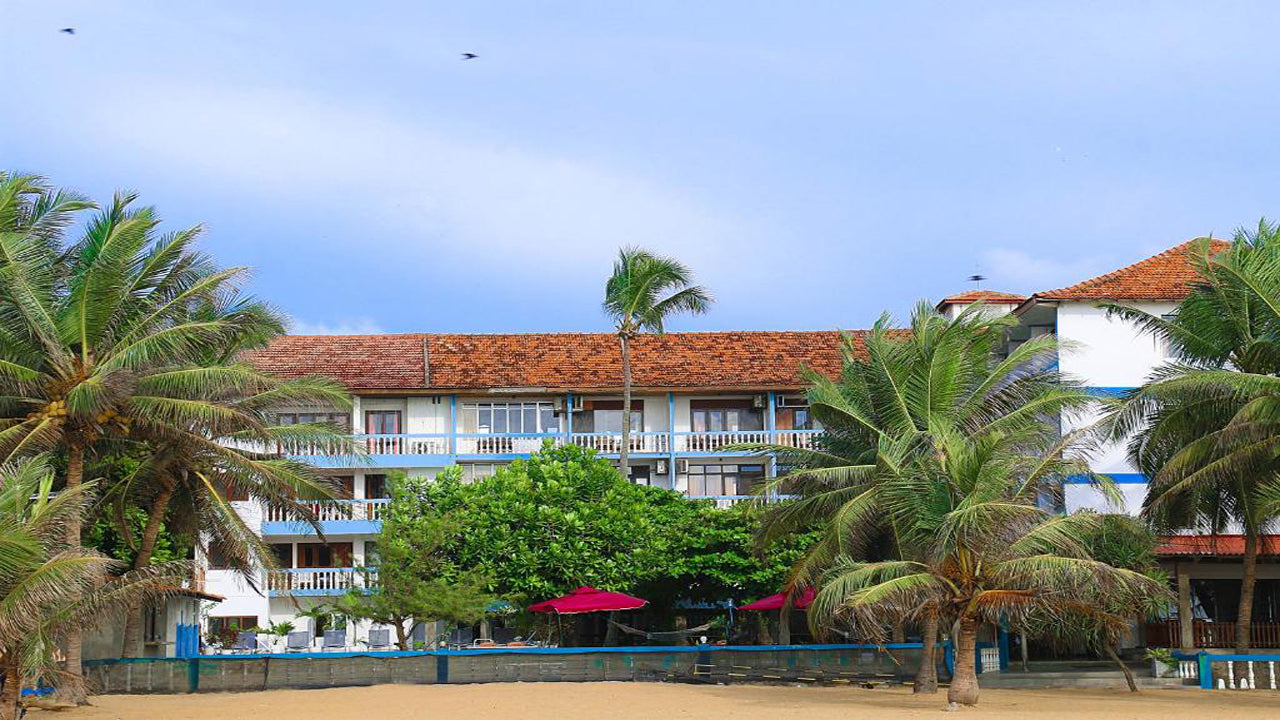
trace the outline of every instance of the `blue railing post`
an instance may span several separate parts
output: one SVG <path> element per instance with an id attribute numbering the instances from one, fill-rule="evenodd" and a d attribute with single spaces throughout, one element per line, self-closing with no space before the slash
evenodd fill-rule
<path id="1" fill-rule="evenodd" d="M 456 464 L 458 426 L 457 419 L 457 395 L 450 395 L 450 418 L 449 441 L 448 454 L 452 456 L 450 464 Z"/>
<path id="2" fill-rule="evenodd" d="M 566 393 L 565 398 L 565 405 L 564 426 L 562 434 L 565 446 L 572 443 L 571 437 L 572 433 L 572 417 L 573 397 L 573 393 Z"/>
<path id="3" fill-rule="evenodd" d="M 668 476 L 670 489 L 675 490 L 677 474 L 676 469 L 676 447 L 675 424 L 675 405 L 674 392 L 668 392 Z"/>
<path id="4" fill-rule="evenodd" d="M 1197 659 L 1199 671 L 1199 683 L 1201 689 L 1209 690 L 1213 689 L 1212 668 L 1208 653 L 1202 650 L 1197 655 Z"/>

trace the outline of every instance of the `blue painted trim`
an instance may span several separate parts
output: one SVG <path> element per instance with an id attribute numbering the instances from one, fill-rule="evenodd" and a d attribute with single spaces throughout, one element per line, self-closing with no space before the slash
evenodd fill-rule
<path id="1" fill-rule="evenodd" d="M 573 393 L 566 393 L 565 398 L 565 414 L 563 430 L 561 434 L 564 440 L 565 444 L 569 443 L 572 432 L 572 417 Z"/>
<path id="2" fill-rule="evenodd" d="M 250 660 L 270 658 L 275 659 L 321 659 L 326 658 L 434 656 L 438 657 L 511 654 L 526 655 L 618 654 L 689 653 L 710 653 L 730 651 L 749 652 L 918 649 L 924 646 L 919 642 L 891 643 L 880 645 L 868 643 L 797 645 L 724 645 L 593 647 L 545 648 L 536 647 L 447 649 L 414 651 L 375 651 L 280 653 L 217 655 L 203 655 L 200 659 Z M 160 662 L 172 658 L 117 658 L 84 661 L 86 665 L 103 665 Z"/>
<path id="3" fill-rule="evenodd" d="M 1010 656 L 1010 640 L 1009 625 L 1006 617 L 1001 615 L 998 634 L 999 658 L 999 666 L 1001 671 L 1008 671 Z"/>
<path id="4" fill-rule="evenodd" d="M 456 455 L 457 451 L 457 395 L 450 395 L 450 428 L 448 449 L 450 453 Z"/>
<path id="5" fill-rule="evenodd" d="M 1213 690 L 1211 661 L 1209 660 L 1208 653 L 1202 651 L 1198 656 L 1198 672 L 1201 689 L 1209 690 Z"/>
<path id="6" fill-rule="evenodd" d="M 319 523 L 324 534 L 329 535 L 358 534 L 376 534 L 381 532 L 382 525 L 381 521 L 373 520 L 336 520 L 334 521 L 323 521 Z M 311 525 L 304 522 L 288 521 L 264 521 L 261 525 L 261 534 L 266 535 L 316 535 L 315 529 Z"/>
<path id="7" fill-rule="evenodd" d="M 675 490 L 677 481 L 675 434 L 675 403 L 674 392 L 668 391 L 668 431 L 667 435 L 668 449 L 668 469 L 669 485 L 670 489 Z"/>
<path id="8" fill-rule="evenodd" d="M 1146 484 L 1149 482 L 1145 475 L 1138 473 L 1098 473 L 1109 478 L 1116 484 Z M 1082 475 L 1072 475 L 1067 477 L 1063 481 L 1064 484 L 1095 484 L 1093 480 L 1088 476 Z"/>
<path id="9" fill-rule="evenodd" d="M 1086 393 L 1097 397 L 1114 398 L 1120 398 L 1137 388 L 1131 387 L 1084 387 Z"/>

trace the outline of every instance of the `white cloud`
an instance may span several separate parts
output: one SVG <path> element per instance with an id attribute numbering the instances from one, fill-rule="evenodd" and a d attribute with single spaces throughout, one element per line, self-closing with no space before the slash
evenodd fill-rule
<path id="1" fill-rule="evenodd" d="M 89 102 L 97 114 L 90 124 L 105 136 L 103 147 L 123 146 L 164 160 L 182 176 L 202 176 L 222 187 L 234 186 L 268 205 L 278 204 L 294 213 L 304 204 L 368 230 L 365 237 L 346 237 L 340 242 L 362 245 L 392 261 L 485 268 L 486 274 L 551 268 L 550 272 L 599 271 L 621 245 L 638 244 L 678 255 L 691 266 L 731 274 L 744 246 L 763 246 L 763 230 L 711 208 L 653 178 L 588 157 L 577 157 L 509 144 L 501 140 L 467 135 L 465 131 L 435 127 L 426 119 L 405 120 L 378 107 L 335 104 L 301 94 L 262 89 L 156 84 L 129 93 L 128 108 Z M 768 268 L 755 257 L 751 265 Z"/>
<path id="2" fill-rule="evenodd" d="M 999 290 L 1029 292 L 1048 290 L 1066 286 L 1091 278 L 1108 271 L 1109 266 L 1106 260 L 1095 256 L 1081 256 L 1068 259 L 1060 259 L 1042 254 L 1033 255 L 1023 250 L 1004 248 L 997 248 L 982 252 L 983 261 L 980 272 L 988 278 L 984 286 Z"/>
<path id="3" fill-rule="evenodd" d="M 292 320 L 290 327 L 290 334 L 309 335 L 379 334 L 385 332 L 373 318 L 344 318 L 332 323 L 314 323 L 296 319 Z"/>

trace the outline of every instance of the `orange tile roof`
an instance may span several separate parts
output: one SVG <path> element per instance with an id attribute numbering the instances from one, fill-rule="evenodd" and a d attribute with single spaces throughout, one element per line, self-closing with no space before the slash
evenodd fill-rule
<path id="1" fill-rule="evenodd" d="M 260 369 L 287 377 L 316 374 L 332 377 L 353 390 L 437 390 L 507 388 L 537 388 L 590 391 L 617 391 L 623 380 L 617 337 L 606 333 L 481 334 L 414 334 L 330 336 L 289 335 L 276 339 L 269 347 L 249 354 L 247 359 Z M 639 336 L 633 343 L 633 386 L 639 388 L 763 389 L 804 387 L 799 371 L 803 365 L 833 375 L 840 371 L 842 335 L 837 331 L 732 331 L 724 332 L 681 332 Z M 862 332 L 852 332 L 856 344 Z"/>
<path id="2" fill-rule="evenodd" d="M 1196 238 L 1126 267 L 1067 287 L 1034 293 L 1031 300 L 1087 301 L 1104 300 L 1180 301 L 1187 295 L 1191 287 L 1199 278 L 1192 264 L 1192 245 L 1205 239 Z M 1226 241 L 1211 239 L 1210 246 L 1215 253 L 1230 246 Z"/>
<path id="3" fill-rule="evenodd" d="M 1244 536 L 1237 534 L 1226 535 L 1177 535 L 1160 537 L 1155 553 L 1160 556 L 1244 556 Z M 1265 535 L 1260 538 L 1259 554 L 1270 556 L 1280 555 L 1280 535 Z"/>
<path id="4" fill-rule="evenodd" d="M 939 309 L 949 305 L 966 305 L 978 302 L 986 304 L 1018 304 L 1026 300 L 1028 296 L 1007 292 L 975 289 L 956 293 L 945 297 L 935 306 Z"/>

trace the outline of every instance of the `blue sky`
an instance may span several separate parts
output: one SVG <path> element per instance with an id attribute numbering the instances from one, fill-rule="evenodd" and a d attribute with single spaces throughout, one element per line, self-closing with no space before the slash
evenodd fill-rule
<path id="1" fill-rule="evenodd" d="M 0 166 L 35 171 L 104 199 L 116 187 L 136 188 L 174 227 L 206 223 L 205 247 L 223 262 L 254 267 L 253 287 L 311 331 L 515 331 L 608 329 L 598 307 L 604 279 L 619 245 L 639 244 L 683 258 L 719 299 L 711 315 L 675 322 L 677 328 L 863 328 L 885 309 L 902 316 L 914 301 L 961 289 L 975 268 L 990 278 L 985 287 L 1025 291 L 1061 286 L 1115 268 L 1188 238 L 1278 215 L 1280 55 L 1273 50 L 1280 5 L 1272 2 L 659 2 L 136 2 L 4 0 L 0 33 L 8 73 L 0 125 Z"/>

